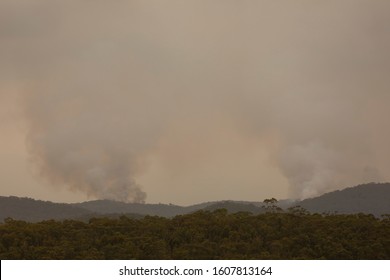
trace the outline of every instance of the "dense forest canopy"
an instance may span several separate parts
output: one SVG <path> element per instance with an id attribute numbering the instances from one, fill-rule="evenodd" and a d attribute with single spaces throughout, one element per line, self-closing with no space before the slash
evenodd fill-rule
<path id="1" fill-rule="evenodd" d="M 0 224 L 0 259 L 390 259 L 390 215 L 385 215 L 380 219 L 368 214 L 338 215 L 310 214 L 300 207 L 296 207 L 284 212 L 270 206 L 265 213 L 254 215 L 248 212 L 229 214 L 224 208 L 213 211 L 200 211 L 190 214 L 168 218 L 153 216 L 147 216 L 139 219 L 122 216 L 116 219 L 110 218 L 92 218 L 87 222 L 72 220 L 57 221 L 51 220 L 35 223 L 6 219 L 4 224 Z"/>

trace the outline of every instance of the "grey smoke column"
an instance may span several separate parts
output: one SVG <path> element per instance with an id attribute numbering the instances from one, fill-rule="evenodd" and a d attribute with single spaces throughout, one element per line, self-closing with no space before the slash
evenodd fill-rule
<path id="1" fill-rule="evenodd" d="M 28 137 L 28 146 L 34 163 L 39 173 L 49 180 L 53 185 L 69 187 L 74 190 L 84 192 L 90 197 L 123 201 L 144 202 L 146 195 L 134 180 L 134 176 L 139 170 L 137 156 L 141 153 L 147 142 L 140 144 L 134 138 L 140 137 L 141 132 L 134 127 L 128 128 L 129 122 L 126 118 L 133 118 L 127 110 L 130 106 L 121 106 L 114 101 L 117 96 L 113 94 L 103 94 L 97 89 L 89 96 L 84 93 L 73 93 L 76 89 L 55 88 L 49 90 L 47 95 L 33 94 L 27 99 L 28 116 L 31 123 L 31 127 Z M 95 107 L 94 101 L 104 105 Z M 65 94 L 61 90 L 69 90 L 69 94 Z M 106 108 L 114 105 L 116 110 Z M 68 83 L 59 83 L 63 88 Z M 107 98 L 105 102 L 98 99 Z"/>

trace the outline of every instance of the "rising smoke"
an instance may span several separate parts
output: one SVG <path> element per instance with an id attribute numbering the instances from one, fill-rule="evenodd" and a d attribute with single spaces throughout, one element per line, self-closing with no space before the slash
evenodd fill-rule
<path id="1" fill-rule="evenodd" d="M 177 1 L 94 1 L 4 0 L 0 5 L 1 76 L 22 85 L 21 97 L 30 128 L 27 141 L 32 161 L 41 175 L 54 185 L 84 192 L 92 197 L 142 202 L 147 196 L 135 179 L 149 170 L 145 158 L 153 154 L 172 159 L 177 151 L 162 152 L 161 140 L 177 142 L 186 150 L 195 149 L 197 154 L 180 158 L 179 170 L 193 170 L 213 156 L 215 134 L 225 135 L 223 123 L 246 138 L 253 139 L 268 152 L 269 164 L 276 166 L 289 182 L 291 197 L 310 197 L 336 188 L 364 182 L 386 180 L 390 159 L 388 120 L 390 116 L 390 81 L 388 77 L 390 69 L 390 19 L 387 12 L 390 7 L 389 1 L 305 1 Z"/>

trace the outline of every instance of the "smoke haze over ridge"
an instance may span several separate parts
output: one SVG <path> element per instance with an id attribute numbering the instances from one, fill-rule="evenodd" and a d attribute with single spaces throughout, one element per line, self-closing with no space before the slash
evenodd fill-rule
<path id="1" fill-rule="evenodd" d="M 389 180 L 388 171 L 390 164 L 389 133 L 390 105 L 390 22 L 388 1 L 326 1 L 319 3 L 307 0 L 289 1 L 125 1 L 95 1 L 3 0 L 0 4 L 0 68 L 1 96 L 9 94 L 8 87 L 16 88 L 28 127 L 27 144 L 30 157 L 38 173 L 52 185 L 85 193 L 91 197 L 140 202 L 145 201 L 146 194 L 176 192 L 207 199 L 207 193 L 226 193 L 232 199 L 246 183 L 250 188 L 269 189 L 271 194 L 283 193 L 283 184 L 287 184 L 290 198 L 305 198 L 338 188 L 366 182 Z M 178 180 L 174 187 L 167 186 L 171 180 Z"/>

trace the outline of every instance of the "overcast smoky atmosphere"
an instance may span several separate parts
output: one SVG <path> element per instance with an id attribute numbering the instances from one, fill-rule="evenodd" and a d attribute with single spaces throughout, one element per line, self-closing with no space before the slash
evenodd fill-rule
<path id="1" fill-rule="evenodd" d="M 259 200 L 274 196 L 280 198 L 308 198 L 333 190 L 367 182 L 389 181 L 390 153 L 389 145 L 390 93 L 390 2 L 378 0 L 306 1 L 221 1 L 106 1 L 0 0 L 0 121 L 3 161 L 0 166 L 5 174 L 10 146 L 19 151 L 26 149 L 16 167 L 29 161 L 32 182 L 46 185 L 47 192 L 66 190 L 91 199 L 107 199 L 138 202 L 160 201 L 186 204 L 218 199 Z M 12 194 L 12 177 L 3 177 L 3 192 Z M 35 192 L 26 184 L 26 195 Z M 16 132 L 11 129 L 16 126 L 21 127 Z"/>

